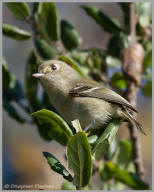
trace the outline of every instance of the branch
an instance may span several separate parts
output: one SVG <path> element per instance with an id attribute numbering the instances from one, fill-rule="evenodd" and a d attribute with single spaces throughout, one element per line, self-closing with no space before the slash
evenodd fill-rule
<path id="1" fill-rule="evenodd" d="M 136 30 L 135 31 L 136 27 L 135 14 L 135 7 L 134 3 L 130 3 L 130 31 L 131 41 L 130 43 L 132 46 L 135 42 L 135 38 Z"/>
<path id="2" fill-rule="evenodd" d="M 133 149 L 133 158 L 135 169 L 137 174 L 142 178 L 144 177 L 144 169 L 142 160 L 141 149 L 141 145 L 139 140 L 138 133 L 135 126 L 133 125 L 128 125 L 129 130 L 132 143 Z M 125 92 L 125 97 L 134 107 L 136 104 L 136 100 L 138 92 L 139 86 L 133 80 L 128 77 L 126 77 L 127 87 L 126 94 Z M 130 46 L 134 45 L 135 43 L 135 38 L 136 30 L 135 32 L 136 26 L 136 22 L 135 7 L 134 3 L 130 3 L 130 31 L 131 39 Z M 132 62 L 131 61 L 127 64 L 130 65 L 131 65 Z M 132 72 L 134 70 L 133 67 L 131 68 Z"/>
<path id="3" fill-rule="evenodd" d="M 144 177 L 144 169 L 142 159 L 141 149 L 141 145 L 139 139 L 138 132 L 135 126 L 131 124 L 128 124 L 129 131 L 132 143 L 133 149 L 133 158 L 135 169 L 137 174 L 142 178 Z M 127 81 L 127 87 L 126 94 L 125 98 L 134 106 L 136 105 L 136 100 L 138 91 L 138 87 L 135 85 L 136 84 L 130 81 Z"/>

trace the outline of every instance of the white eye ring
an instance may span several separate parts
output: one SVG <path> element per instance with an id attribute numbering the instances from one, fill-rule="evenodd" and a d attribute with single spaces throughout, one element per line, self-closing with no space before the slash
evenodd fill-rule
<path id="1" fill-rule="evenodd" d="M 54 71 L 58 70 L 58 66 L 56 64 L 52 64 L 51 67 L 52 70 Z"/>

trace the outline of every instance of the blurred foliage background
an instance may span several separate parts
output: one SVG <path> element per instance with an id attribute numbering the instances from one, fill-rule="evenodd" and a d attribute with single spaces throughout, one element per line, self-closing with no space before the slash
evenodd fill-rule
<path id="1" fill-rule="evenodd" d="M 124 48 L 120 45 L 128 42 L 126 38 L 121 36 L 124 34 L 114 32 L 115 28 L 119 32 L 123 25 L 127 25 L 128 19 L 127 10 L 123 9 L 116 3 L 88 3 L 90 5 L 99 9 L 110 18 L 114 18 L 112 22 L 113 29 L 107 27 L 100 27 L 105 25 L 98 21 L 99 25 L 90 17 L 86 13 L 89 7 L 80 8 L 87 3 L 56 3 L 57 12 L 61 21 L 61 37 L 64 47 L 61 46 L 61 43 L 55 43 L 57 32 L 51 29 L 52 35 L 55 39 L 50 46 L 43 40 L 41 35 L 38 31 L 35 25 L 35 34 L 38 34 L 34 38 L 30 38 L 30 33 L 22 32 L 16 36 L 17 29 L 10 29 L 16 31 L 10 33 L 9 26 L 4 25 L 5 35 L 12 37 L 11 39 L 3 35 L 3 55 L 6 61 L 2 61 L 4 65 L 3 78 L 11 79 L 11 85 L 9 85 L 14 94 L 9 98 L 7 90 L 7 84 L 2 86 L 4 91 L 4 88 L 8 95 L 3 95 L 3 102 L 4 106 L 3 115 L 3 185 L 8 184 L 28 185 L 35 184 L 43 185 L 38 187 L 45 189 L 45 185 L 50 185 L 52 189 L 59 189 L 64 181 L 62 177 L 56 173 L 50 170 L 48 165 L 45 159 L 42 155 L 42 151 L 49 151 L 59 159 L 62 164 L 66 165 L 64 156 L 65 150 L 61 145 L 54 141 L 50 142 L 46 141 L 50 138 L 42 139 L 35 125 L 31 123 L 31 117 L 22 108 L 28 105 L 24 99 L 25 93 L 21 91 L 21 85 L 24 90 L 31 85 L 30 76 L 28 76 L 27 84 L 25 84 L 25 72 L 27 69 L 27 61 L 29 57 L 29 63 L 36 63 L 35 53 L 30 52 L 35 49 L 40 56 L 38 63 L 42 59 L 48 59 L 56 57 L 62 53 L 65 48 L 72 51 L 68 55 L 74 59 L 76 63 L 82 63 L 81 70 L 88 75 L 90 69 L 96 68 L 92 76 L 99 70 L 101 65 L 100 58 L 108 64 L 108 78 L 112 80 L 117 87 L 121 89 L 125 89 L 125 81 L 119 72 L 121 72 L 120 66 L 121 66 L 119 53 Z M 139 134 L 142 146 L 142 153 L 145 169 L 145 180 L 151 184 L 152 170 L 152 115 L 151 87 L 152 45 L 152 38 L 145 39 L 145 33 L 150 36 L 149 34 L 151 22 L 150 17 L 149 5 L 137 6 L 140 13 L 139 23 L 137 25 L 137 41 L 144 44 L 145 56 L 144 67 L 141 84 L 144 88 L 138 93 L 137 106 L 140 112 L 138 118 L 147 134 L 146 136 Z M 32 33 L 32 29 L 29 24 L 19 19 L 13 16 L 7 6 L 3 3 L 3 23 L 14 25 Z M 120 140 L 129 139 L 129 133 L 125 126 L 122 126 L 117 133 Z M 95 189 L 99 189 L 101 185 L 99 174 L 97 172 L 91 182 Z M 34 104 L 33 109 L 35 112 L 39 107 L 39 102 L 33 102 L 33 95 L 29 100 Z M 34 13 L 37 6 L 32 8 L 32 2 L 27 5 Z M 38 98 L 42 98 L 42 88 L 39 86 Z M 84 52 L 76 52 L 71 50 L 77 47 Z M 9 76 L 6 60 L 10 70 L 13 75 Z M 76 38 L 76 41 L 71 42 L 71 35 Z M 43 20 L 44 14 L 38 16 Z M 29 21 L 33 27 L 35 24 L 31 21 Z M 13 39 L 22 40 L 26 41 L 17 41 Z M 48 50 L 45 53 L 42 49 Z M 106 72 L 105 67 L 102 71 Z M 49 36 L 43 38 L 49 39 Z M 42 22 L 42 26 L 46 24 Z M 46 34 L 46 30 L 42 32 Z M 124 42 L 121 43 L 121 38 Z M 87 66 L 88 61 L 88 68 L 83 66 Z M 53 48 L 56 47 L 57 51 Z M 144 85 L 148 82 L 147 86 Z"/>

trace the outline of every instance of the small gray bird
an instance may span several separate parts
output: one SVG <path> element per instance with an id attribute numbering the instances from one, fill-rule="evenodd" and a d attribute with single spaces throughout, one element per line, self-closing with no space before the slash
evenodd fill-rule
<path id="1" fill-rule="evenodd" d="M 70 124 L 75 119 L 79 119 L 82 128 L 87 127 L 91 122 L 95 121 L 95 122 L 92 128 L 96 129 L 100 128 L 105 127 L 108 122 L 114 118 L 120 118 L 129 122 L 136 125 L 137 128 L 144 134 L 142 127 L 131 114 L 133 112 L 138 112 L 136 108 L 131 105 L 128 101 L 115 92 L 87 77 L 83 77 L 78 74 L 73 68 L 64 62 L 56 60 L 50 60 L 45 62 L 39 66 L 38 73 L 33 74 L 34 77 L 38 78 L 51 99 L 54 106 L 61 116 Z"/>

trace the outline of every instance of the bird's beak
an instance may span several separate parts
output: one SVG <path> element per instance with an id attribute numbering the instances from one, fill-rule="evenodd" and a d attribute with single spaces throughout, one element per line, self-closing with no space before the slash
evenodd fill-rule
<path id="1" fill-rule="evenodd" d="M 34 77 L 37 78 L 43 77 L 45 75 L 42 73 L 35 73 L 31 75 Z"/>

